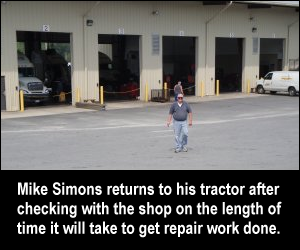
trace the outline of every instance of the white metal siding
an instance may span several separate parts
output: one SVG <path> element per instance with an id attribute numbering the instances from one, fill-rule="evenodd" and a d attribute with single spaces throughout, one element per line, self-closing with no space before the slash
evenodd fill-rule
<path id="1" fill-rule="evenodd" d="M 2 48 L 1 61 L 1 75 L 5 75 L 7 95 L 7 110 L 19 110 L 18 93 L 14 88 L 18 84 L 16 42 L 16 31 L 42 31 L 42 24 L 49 24 L 51 32 L 66 32 L 71 33 L 72 43 L 72 70 L 73 104 L 75 96 L 75 89 L 80 88 L 81 100 L 86 99 L 98 98 L 97 87 L 99 77 L 98 70 L 98 34 L 118 34 L 119 28 L 124 29 L 124 35 L 140 35 L 141 79 L 141 100 L 145 97 L 145 83 L 148 82 L 150 88 L 162 88 L 162 36 L 178 36 L 180 31 L 184 31 L 185 36 L 196 37 L 196 73 L 196 87 L 201 81 L 205 81 L 206 95 L 215 95 L 215 37 L 227 37 L 232 36 L 244 39 L 244 54 L 243 91 L 245 91 L 246 81 L 250 80 L 252 88 L 259 73 L 259 55 L 252 55 L 252 37 L 265 38 L 280 38 L 287 39 L 288 33 L 288 26 L 292 23 L 296 23 L 290 27 L 290 42 L 286 44 L 287 58 L 295 59 L 299 58 L 299 14 L 293 8 L 275 7 L 268 9 L 248 9 L 247 5 L 235 3 L 207 24 L 208 35 L 206 48 L 206 22 L 226 6 L 203 6 L 201 1 L 190 2 L 166 1 L 159 2 L 111 1 L 91 1 L 49 2 L 45 1 L 35 2 L 19 2 L 7 1 L 6 5 L 1 3 L 1 43 Z M 152 49 L 151 38 L 152 34 L 160 34 L 160 55 L 152 55 Z M 89 27 L 85 26 L 85 19 L 90 19 L 94 21 L 93 26 Z M 257 27 L 257 32 L 252 34 L 252 27 Z M 158 15 L 151 14 L 156 10 L 160 11 Z M 199 96 L 201 92 L 196 88 L 196 92 Z M 207 67 L 205 60 L 207 53 Z"/>
<path id="2" fill-rule="evenodd" d="M 291 25 L 289 35 L 290 33 L 289 45 L 288 58 L 291 59 L 299 59 L 299 18 L 298 16 L 298 21 Z"/>
<path id="3" fill-rule="evenodd" d="M 18 93 L 15 89 L 18 84 L 17 61 L 17 56 L 16 31 L 42 31 L 42 25 L 46 24 L 50 26 L 50 32 L 64 32 L 71 33 L 72 40 L 75 41 L 72 46 L 72 60 L 73 70 L 72 79 L 73 89 L 79 87 L 83 92 L 84 86 L 83 49 L 83 14 L 88 8 L 88 3 L 82 2 L 49 2 L 45 1 L 35 2 L 7 1 L 6 4 L 1 4 L 1 36 L 3 39 L 3 52 L 1 55 L 1 74 L 5 75 L 6 81 L 7 96 L 11 96 L 7 100 L 7 110 L 12 111 L 19 110 L 19 100 Z"/>

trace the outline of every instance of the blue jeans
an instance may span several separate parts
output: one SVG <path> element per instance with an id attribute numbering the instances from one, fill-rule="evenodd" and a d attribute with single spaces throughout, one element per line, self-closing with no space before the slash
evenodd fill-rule
<path id="1" fill-rule="evenodd" d="M 176 147 L 177 149 L 181 149 L 185 146 L 187 145 L 188 135 L 188 127 L 187 120 L 183 121 L 179 121 L 173 120 L 173 124 L 175 136 Z"/>

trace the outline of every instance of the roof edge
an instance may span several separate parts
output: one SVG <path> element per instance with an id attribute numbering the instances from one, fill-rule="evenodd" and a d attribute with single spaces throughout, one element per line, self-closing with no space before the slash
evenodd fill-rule
<path id="1" fill-rule="evenodd" d="M 235 2 L 239 3 L 254 4 L 259 4 L 270 5 L 286 7 L 294 7 L 298 8 L 299 6 L 299 1 L 232 1 Z"/>

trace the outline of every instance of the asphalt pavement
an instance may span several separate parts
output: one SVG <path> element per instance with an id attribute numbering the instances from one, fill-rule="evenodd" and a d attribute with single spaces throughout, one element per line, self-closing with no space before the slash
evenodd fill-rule
<path id="1" fill-rule="evenodd" d="M 74 170 L 89 169 L 236 169 L 246 170 L 259 169 L 299 169 L 299 97 L 290 97 L 286 95 L 255 95 L 249 96 L 244 95 L 240 98 L 209 99 L 211 101 L 198 101 L 199 99 L 188 99 L 193 110 L 193 126 L 189 128 L 188 152 L 174 153 L 174 135 L 172 127 L 167 128 L 166 123 L 170 103 L 157 103 L 149 105 L 113 108 L 102 111 L 94 111 L 88 110 L 80 112 L 71 111 L 66 113 L 17 117 L 10 119 L 1 116 L 1 163 L 2 169 L 70 169 Z"/>

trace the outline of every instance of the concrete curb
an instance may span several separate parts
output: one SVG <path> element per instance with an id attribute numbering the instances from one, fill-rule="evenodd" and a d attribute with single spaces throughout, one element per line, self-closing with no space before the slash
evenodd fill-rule
<path id="1" fill-rule="evenodd" d="M 17 111 L 15 112 L 1 111 L 1 120 L 6 119 L 43 116 L 74 113 L 87 112 L 91 112 L 97 110 L 99 111 L 104 110 L 115 110 L 119 109 L 138 108 L 154 107 L 163 106 L 168 106 L 172 104 L 173 100 L 170 102 L 163 102 L 165 103 L 158 102 L 154 102 L 132 101 L 126 102 L 122 101 L 118 102 L 108 102 L 104 105 L 88 103 L 84 105 L 77 104 L 76 106 L 67 106 L 45 107 L 34 107 L 27 109 L 23 112 Z M 253 97 L 260 97 L 265 96 L 252 93 L 248 94 L 240 93 L 234 93 L 232 94 L 221 94 L 218 96 L 208 96 L 202 97 L 188 96 L 184 97 L 187 102 L 192 104 L 211 101 L 217 101 L 233 99 L 237 99 Z M 105 109 L 102 108 L 105 107 Z"/>

